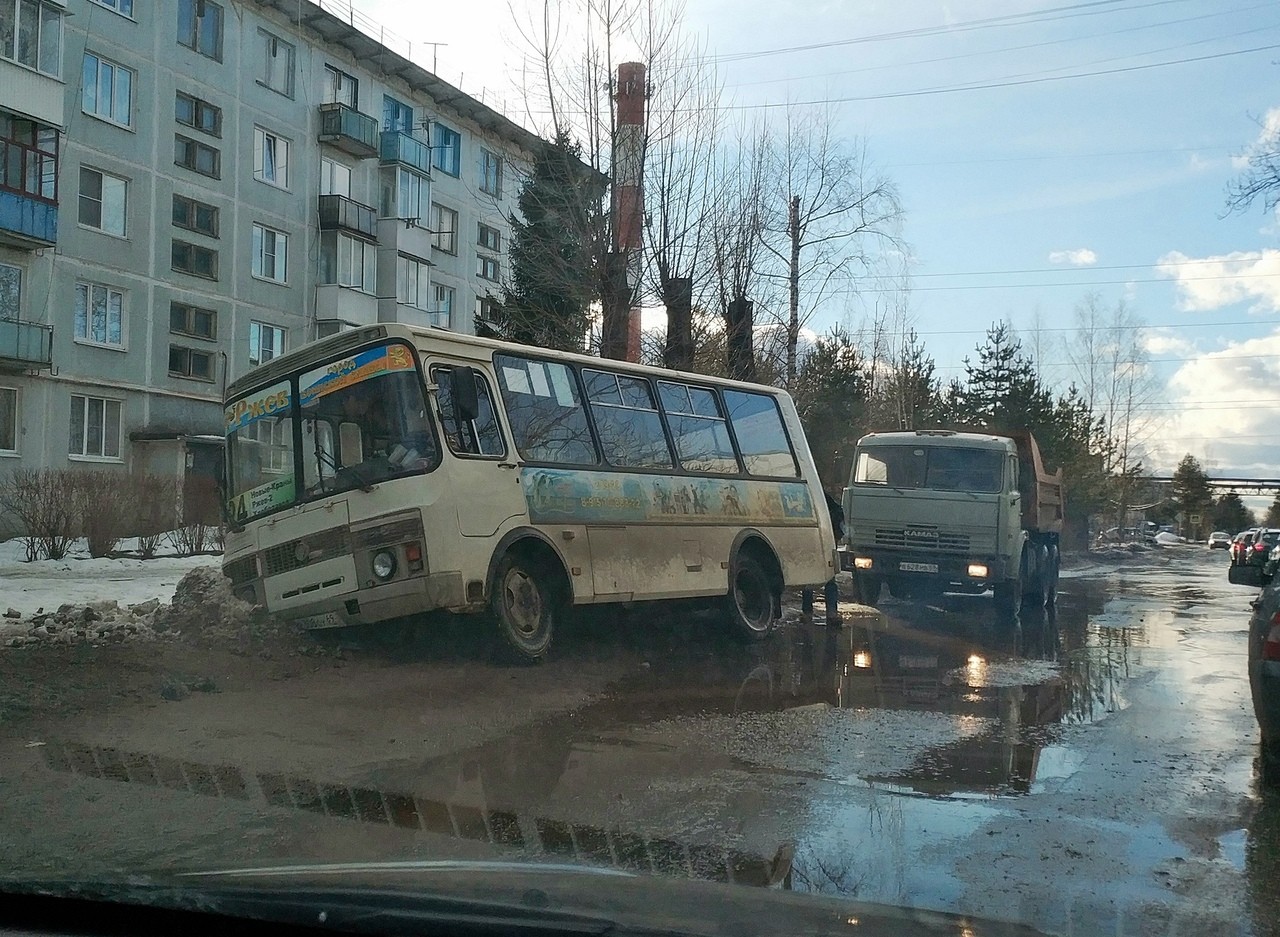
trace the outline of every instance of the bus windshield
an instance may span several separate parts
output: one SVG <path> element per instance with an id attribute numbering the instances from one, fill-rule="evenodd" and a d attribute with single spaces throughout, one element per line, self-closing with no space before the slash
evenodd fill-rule
<path id="1" fill-rule="evenodd" d="M 242 522 L 299 502 L 355 488 L 366 488 L 394 477 L 430 471 L 439 463 L 439 449 L 428 419 L 422 382 L 410 350 L 401 344 L 377 346 L 303 372 L 232 402 L 226 409 L 229 476 L 229 502 L 231 518 Z"/>
<path id="2" fill-rule="evenodd" d="M 854 475 L 854 484 L 909 488 L 990 493 L 1001 491 L 1004 454 L 996 450 L 949 447 L 881 446 L 867 447 L 859 450 Z"/>

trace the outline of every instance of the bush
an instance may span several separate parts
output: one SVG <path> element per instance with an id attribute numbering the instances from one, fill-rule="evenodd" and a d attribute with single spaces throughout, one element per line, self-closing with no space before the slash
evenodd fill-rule
<path id="1" fill-rule="evenodd" d="M 132 499 L 136 509 L 137 526 L 134 535 L 137 539 L 139 555 L 144 559 L 153 559 L 166 533 L 175 526 L 176 514 L 176 485 L 173 479 L 151 474 L 139 473 L 132 476 L 130 480 Z"/>
<path id="2" fill-rule="evenodd" d="M 74 481 L 70 472 L 47 469 L 21 469 L 12 473 L 0 486 L 0 507 L 17 519 L 24 532 L 22 538 L 27 560 L 31 561 L 43 557 L 55 560 L 64 558 L 73 539 L 73 524 L 76 512 Z"/>
<path id="3" fill-rule="evenodd" d="M 125 534 L 130 512 L 137 504 L 129 476 L 119 472 L 100 471 L 70 472 L 68 488 L 72 491 L 75 515 L 79 522 L 79 531 L 86 540 L 90 555 L 95 558 L 110 555 Z"/>
<path id="4" fill-rule="evenodd" d="M 198 521 L 182 525 L 167 534 L 167 539 L 180 556 L 189 556 L 205 552 L 209 549 L 213 539 L 213 532 L 216 528 Z"/>

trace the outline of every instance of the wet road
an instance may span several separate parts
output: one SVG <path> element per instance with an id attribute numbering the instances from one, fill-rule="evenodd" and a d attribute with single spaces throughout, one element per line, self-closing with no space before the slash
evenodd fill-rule
<path id="1" fill-rule="evenodd" d="M 52 721 L 21 738 L 0 738 L 0 835 L 13 858 L 34 870 L 67 869 L 67 856 L 99 869 L 430 857 L 556 857 L 675 875 L 776 886 L 1025 922 L 1051 933 L 1271 933 L 1280 913 L 1280 798 L 1262 796 L 1255 779 L 1256 736 L 1245 674 L 1245 627 L 1251 590 L 1227 585 L 1222 554 L 1184 547 L 1129 566 L 1082 569 L 1064 578 L 1057 614 L 1025 613 L 1018 629 L 997 623 L 989 600 L 956 597 L 935 608 L 892 603 L 837 630 L 796 621 L 760 648 L 732 645 L 709 623 L 616 616 L 584 622 L 562 637 L 559 659 L 537 669 L 500 669 L 479 660 L 465 641 L 446 651 L 428 641 L 346 667 L 221 694 Z"/>

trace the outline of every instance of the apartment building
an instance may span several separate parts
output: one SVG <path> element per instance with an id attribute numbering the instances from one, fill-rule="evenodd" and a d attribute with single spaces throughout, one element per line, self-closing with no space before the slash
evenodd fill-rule
<path id="1" fill-rule="evenodd" d="M 0 476 L 17 467 L 117 466 L 190 477 L 212 473 L 221 441 L 220 394 L 227 381 L 292 347 L 339 330 L 382 321 L 401 321 L 471 332 L 476 312 L 499 290 L 520 177 L 544 141 L 309 0 L 0 0 Z"/>

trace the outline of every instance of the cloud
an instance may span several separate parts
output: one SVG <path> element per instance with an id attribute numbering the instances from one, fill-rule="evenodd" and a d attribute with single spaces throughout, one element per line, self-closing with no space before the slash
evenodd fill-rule
<path id="1" fill-rule="evenodd" d="M 1200 459 L 1212 475 L 1231 477 L 1273 477 L 1280 460 L 1280 402 L 1280 395 L 1269 389 L 1280 386 L 1280 330 L 1269 335 L 1234 342 L 1217 351 L 1203 353 L 1181 364 L 1168 382 L 1166 401 L 1149 409 L 1159 423 L 1149 433 L 1150 460 L 1148 468 L 1170 471 L 1188 451 Z"/>
<path id="2" fill-rule="evenodd" d="M 1154 357 L 1185 357 L 1197 353 L 1195 343 L 1167 329 L 1148 329 L 1143 332 L 1142 340 L 1145 350 Z"/>
<path id="3" fill-rule="evenodd" d="M 1265 153 L 1272 152 L 1280 135 L 1280 107 L 1269 109 L 1260 124 L 1259 133 L 1256 139 L 1242 154 L 1236 155 L 1231 158 L 1232 168 L 1238 171 L 1248 170 L 1251 159 L 1256 156 Z"/>
<path id="4" fill-rule="evenodd" d="M 1194 259 L 1177 251 L 1168 252 L 1157 262 L 1157 274 L 1176 280 L 1179 295 L 1179 308 L 1185 311 L 1212 311 L 1241 302 L 1252 301 L 1250 312 L 1280 311 L 1280 249 L 1264 249 L 1259 251 L 1243 251 Z"/>
<path id="5" fill-rule="evenodd" d="M 1059 250 L 1051 251 L 1048 256 L 1049 262 L 1053 264 L 1067 264 L 1075 266 L 1087 266 L 1095 264 L 1097 260 L 1095 252 L 1087 248 L 1081 248 L 1072 250 Z"/>

